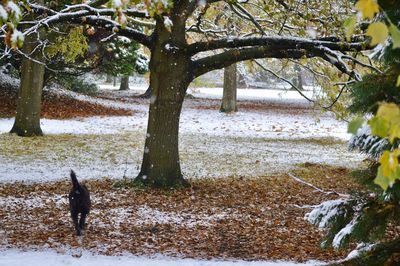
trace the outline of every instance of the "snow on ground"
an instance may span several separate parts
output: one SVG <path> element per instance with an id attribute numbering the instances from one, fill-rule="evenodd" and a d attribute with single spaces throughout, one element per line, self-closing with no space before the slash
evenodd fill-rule
<path id="1" fill-rule="evenodd" d="M 143 265 L 150 266 L 206 266 L 276 266 L 291 266 L 314 265 L 321 265 L 321 263 L 315 261 L 311 261 L 306 263 L 278 262 L 252 261 L 229 261 L 207 260 L 183 259 L 178 259 L 159 256 L 151 258 L 126 254 L 123 256 L 113 256 L 93 255 L 88 252 L 76 251 L 72 254 L 60 254 L 53 251 L 22 251 L 13 249 L 9 249 L 4 251 L 0 251 L 0 266 L 25 266 L 23 265 L 36 266 L 48 265 L 65 266 L 69 265 L 78 266 L 112 266 L 116 265 L 121 266 L 139 266 Z"/>
<path id="2" fill-rule="evenodd" d="M 364 158 L 357 153 L 347 151 L 345 142 L 351 136 L 346 133 L 347 123 L 335 120 L 333 116 L 328 114 L 318 114 L 307 107 L 309 103 L 294 92 L 284 92 L 276 90 L 240 90 L 239 96 L 253 98 L 256 94 L 266 105 L 279 103 L 292 106 L 296 110 L 286 109 L 241 110 L 234 114 L 224 114 L 212 109 L 200 109 L 194 107 L 208 104 L 203 100 L 187 100 L 182 112 L 180 127 L 180 151 L 182 167 L 185 176 L 192 178 L 238 176 L 257 176 L 286 171 L 294 168 L 296 164 L 307 162 L 328 164 L 349 167 L 354 167 Z M 13 119 L 0 119 L 0 161 L 3 169 L 0 173 L 0 182 L 21 181 L 32 181 L 36 182 L 66 178 L 70 168 L 75 169 L 81 178 L 96 178 L 103 177 L 120 178 L 124 176 L 133 177 L 138 174 L 143 152 L 146 132 L 148 102 L 144 101 L 126 102 L 96 99 L 71 93 L 71 95 L 80 99 L 98 102 L 105 105 L 129 108 L 135 112 L 134 116 L 118 117 L 100 117 L 57 120 L 42 119 L 41 124 L 46 137 L 27 140 L 6 134 L 12 127 Z M 196 95 L 207 95 L 211 91 L 221 98 L 222 89 L 202 89 L 196 89 Z M 134 87 L 143 91 L 147 86 Z"/>
<path id="3" fill-rule="evenodd" d="M 267 98 L 277 100 L 284 100 L 285 102 L 296 101 L 303 101 L 303 99 L 297 91 L 293 90 L 266 89 L 237 89 L 237 96 L 238 100 L 262 100 Z M 197 97 L 202 98 L 217 99 L 221 99 L 222 94 L 223 90 L 222 88 L 191 88 L 188 92 Z M 303 92 L 308 98 L 313 98 L 314 93 L 311 89 Z"/>
<path id="4" fill-rule="evenodd" d="M 263 100 L 267 98 L 272 99 L 279 101 L 279 100 L 287 102 L 293 101 L 300 102 L 305 102 L 303 97 L 295 90 L 273 89 L 247 89 L 237 88 L 237 100 Z M 221 99 L 223 91 L 222 87 L 211 88 L 203 87 L 190 87 L 187 93 L 199 98 L 216 99 Z M 138 93 L 139 94 L 145 92 L 149 85 L 146 84 L 130 84 L 130 90 Z M 301 92 L 309 98 L 314 98 L 313 96 L 318 93 L 311 88 L 313 87 L 305 86 L 305 90 Z M 100 84 L 99 88 L 103 90 L 118 90 L 120 86 L 115 86 L 108 84 Z"/>
<path id="5" fill-rule="evenodd" d="M 180 152 L 182 167 L 185 176 L 193 178 L 239 176 L 256 176 L 289 171 L 299 163 L 309 162 L 354 167 L 361 161 L 362 156 L 347 151 L 345 141 L 350 137 L 346 132 L 346 123 L 337 121 L 330 115 L 324 114 L 320 116 L 304 107 L 310 105 L 293 91 L 288 92 L 268 90 L 238 90 L 238 100 L 265 101 L 266 105 L 279 103 L 303 107 L 296 112 L 271 109 L 259 111 L 240 110 L 239 113 L 226 115 L 214 110 L 194 108 L 194 103 L 186 103 L 182 113 L 180 129 Z M 136 112 L 132 117 L 100 117 L 64 120 L 53 120 L 45 119 L 41 121 L 46 137 L 25 139 L 6 134 L 12 127 L 13 119 L 0 119 L 0 160 L 2 167 L 0 174 L 0 182 L 24 181 L 29 182 L 42 182 L 66 178 L 71 168 L 76 170 L 80 178 L 98 178 L 103 177 L 120 178 L 124 176 L 133 177 L 138 174 L 143 152 L 147 119 L 147 104 L 143 102 L 128 103 L 96 99 L 71 93 L 76 98 L 100 103 L 109 106 L 128 108 Z M 86 251 L 76 250 L 60 253 L 48 250 L 23 252 L 15 249 L 0 250 L 0 266 L 43 265 L 44 259 L 48 265 L 100 266 L 111 265 L 155 265 L 178 266 L 183 265 L 214 266 L 234 265 L 241 266 L 318 265 L 318 261 L 299 264 L 288 262 L 195 260 L 191 259 L 178 259 L 159 256 L 154 258 L 135 256 L 127 254 L 123 256 L 109 256 L 93 255 Z M 159 223 L 166 222 L 180 222 L 188 217 L 160 211 L 145 206 L 137 210 L 142 219 L 137 222 L 149 223 L 155 220 Z M 222 94 L 222 89 L 213 89 L 201 88 L 190 91 L 195 97 L 218 99 Z M 199 214 L 186 214 L 195 217 L 188 221 L 188 226 L 203 224 L 221 217 Z M 0 201 L 0 206 L 6 204 L 19 204 L 21 198 L 9 199 Z M 131 215 L 128 210 L 117 209 L 118 216 Z M 31 207 L 37 206 L 38 200 L 33 198 L 30 206 L 26 198 L 22 200 Z M 59 197 L 55 200 L 61 204 L 66 204 L 66 198 Z M 137 91 L 145 91 L 146 85 L 132 88 Z M 232 216 L 236 213 L 222 213 L 218 215 Z M 308 90 L 308 97 L 313 93 Z"/>
<path id="6" fill-rule="evenodd" d="M 268 138 L 290 139 L 297 138 L 316 138 L 331 137 L 348 140 L 350 135 L 346 133 L 347 128 L 346 124 L 326 115 L 321 118 L 319 122 L 317 120 L 317 115 L 310 113 L 286 114 L 283 112 L 240 112 L 233 114 L 226 114 L 213 110 L 184 109 L 181 116 L 180 131 L 183 134 L 204 134 L 214 136 Z M 42 130 L 47 134 L 60 134 L 64 133 L 79 134 L 118 134 L 122 132 L 136 132 L 146 128 L 147 118 L 147 113 L 140 111 L 136 108 L 137 113 L 133 116 L 115 117 L 99 117 L 65 120 L 57 120 L 41 119 Z M 11 128 L 13 123 L 13 119 L 0 119 L 0 133 L 7 133 Z"/>

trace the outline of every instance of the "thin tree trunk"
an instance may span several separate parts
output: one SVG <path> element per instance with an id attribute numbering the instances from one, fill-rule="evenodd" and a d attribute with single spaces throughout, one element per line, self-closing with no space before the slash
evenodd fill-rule
<path id="1" fill-rule="evenodd" d="M 299 71 L 298 74 L 298 87 L 300 90 L 304 90 L 303 85 L 303 76 L 301 71 Z"/>
<path id="2" fill-rule="evenodd" d="M 106 81 L 104 82 L 108 83 L 112 83 L 113 81 L 113 77 L 111 75 L 107 74 L 106 77 Z"/>
<path id="3" fill-rule="evenodd" d="M 224 75 L 223 96 L 220 111 L 228 113 L 237 111 L 237 66 L 236 64 L 232 64 L 231 66 L 225 68 L 224 71 Z"/>
<path id="4" fill-rule="evenodd" d="M 303 90 L 303 77 L 301 69 L 298 65 L 295 65 L 294 68 L 295 72 L 296 70 L 297 76 L 297 80 L 296 85 L 298 89 Z"/>
<path id="5" fill-rule="evenodd" d="M 129 90 L 129 76 L 123 76 L 121 79 L 121 81 L 119 90 Z"/>
<path id="6" fill-rule="evenodd" d="M 21 79 L 17 103 L 17 110 L 14 124 L 10 132 L 11 133 L 15 133 L 20 136 L 36 136 L 43 135 L 40 125 L 41 100 L 45 70 L 45 66 L 24 57 L 22 60 L 21 71 Z M 35 53 L 31 54 L 37 44 L 35 33 L 27 36 L 24 43 L 23 52 L 26 54 L 30 54 L 33 59 L 40 61 L 43 59 L 41 50 L 39 48 Z"/>

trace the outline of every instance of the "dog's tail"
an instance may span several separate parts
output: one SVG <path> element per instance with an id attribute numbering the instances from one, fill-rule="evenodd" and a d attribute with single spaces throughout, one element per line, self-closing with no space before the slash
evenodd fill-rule
<path id="1" fill-rule="evenodd" d="M 73 184 L 73 188 L 76 189 L 80 187 L 78 186 L 80 186 L 75 173 L 72 169 L 70 173 L 72 184 Z"/>

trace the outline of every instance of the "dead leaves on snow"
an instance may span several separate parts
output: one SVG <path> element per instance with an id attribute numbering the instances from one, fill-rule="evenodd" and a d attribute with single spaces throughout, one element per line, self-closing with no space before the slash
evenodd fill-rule
<path id="1" fill-rule="evenodd" d="M 74 236 L 73 229 L 68 212 L 68 204 L 65 196 L 69 189 L 69 181 L 47 184 L 28 185 L 24 184 L 4 185 L 0 186 L 0 216 L 5 237 L 5 241 L 0 241 L 0 247 L 49 247 L 61 251 L 69 247 L 81 248 L 108 255 L 129 252 L 136 254 L 153 254 L 158 253 L 188 257 L 215 258 L 231 258 L 251 260 L 278 259 L 303 261 L 308 260 L 330 260 L 343 257 L 346 251 L 321 250 L 318 245 L 323 233 L 302 219 L 307 209 L 302 209 L 297 206 L 318 204 L 328 197 L 296 182 L 284 175 L 250 179 L 232 178 L 212 180 L 192 180 L 192 188 L 184 190 L 149 190 L 113 189 L 111 180 L 94 180 L 87 182 L 93 196 L 93 210 L 88 220 L 89 226 L 82 240 Z M 331 179 L 322 178 L 318 186 L 326 190 L 341 176 L 349 174 L 345 170 L 327 169 L 323 172 L 331 175 Z M 342 192 L 349 187 L 335 186 L 335 190 Z M 316 169 L 312 164 L 309 170 Z"/>
<path id="2" fill-rule="evenodd" d="M 66 95 L 59 95 L 51 91 L 47 90 L 43 92 L 42 101 L 41 115 L 43 118 L 58 119 L 64 119 L 76 117 L 105 116 L 119 116 L 132 115 L 132 111 L 121 109 L 116 109 L 97 104 L 75 99 Z M 17 100 L 17 91 L 12 88 L 0 88 L 0 117 L 8 117 L 15 116 Z"/>

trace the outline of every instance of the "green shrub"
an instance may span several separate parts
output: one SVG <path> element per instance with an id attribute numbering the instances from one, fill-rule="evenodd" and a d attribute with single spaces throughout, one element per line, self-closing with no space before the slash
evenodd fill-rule
<path id="1" fill-rule="evenodd" d="M 56 82 L 62 86 L 63 88 L 79 93 L 87 95 L 96 95 L 98 91 L 98 86 L 95 84 L 87 82 L 83 79 L 72 76 L 61 76 L 63 77 L 58 77 Z"/>

